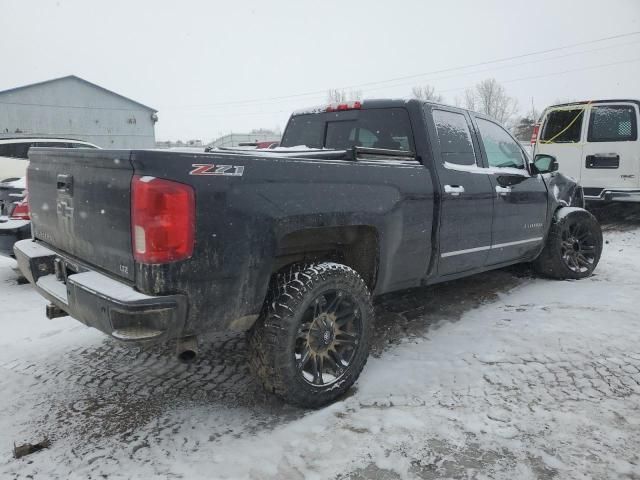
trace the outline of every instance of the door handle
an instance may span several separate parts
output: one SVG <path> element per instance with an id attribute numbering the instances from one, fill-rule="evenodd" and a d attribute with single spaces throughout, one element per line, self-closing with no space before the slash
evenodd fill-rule
<path id="1" fill-rule="evenodd" d="M 495 188 L 496 193 L 500 196 L 505 196 L 511 193 L 511 187 L 507 186 L 508 187 L 504 187 L 497 185 Z"/>
<path id="2" fill-rule="evenodd" d="M 453 196 L 459 196 L 460 194 L 465 192 L 465 190 L 463 186 L 459 185 L 445 185 L 444 188 L 445 193 L 447 193 Z"/>

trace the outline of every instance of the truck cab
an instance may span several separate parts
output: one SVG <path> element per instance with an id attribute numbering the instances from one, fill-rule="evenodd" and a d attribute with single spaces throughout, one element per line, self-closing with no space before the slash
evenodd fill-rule
<path id="1" fill-rule="evenodd" d="M 586 201 L 596 201 L 640 202 L 640 141 L 638 137 L 638 125 L 640 100 L 595 100 L 550 106 L 543 112 L 539 125 L 534 132 L 534 154 L 544 154 L 556 156 L 561 172 L 574 178 L 583 186 Z"/>

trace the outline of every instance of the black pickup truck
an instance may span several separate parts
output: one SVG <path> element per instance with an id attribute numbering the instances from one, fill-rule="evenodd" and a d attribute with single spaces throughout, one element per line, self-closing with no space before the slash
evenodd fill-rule
<path id="1" fill-rule="evenodd" d="M 540 156 L 531 162 L 517 141 L 493 119 L 461 109 L 413 100 L 367 100 L 296 112 L 290 118 L 279 148 L 269 151 L 212 151 L 208 153 L 144 150 L 31 149 L 28 176 L 34 239 L 17 242 L 14 251 L 22 272 L 50 302 L 46 312 L 50 318 L 67 314 L 120 340 L 139 342 L 177 339 L 179 357 L 192 359 L 205 332 L 231 329 L 248 331 L 252 368 L 267 389 L 294 404 L 316 407 L 336 399 L 353 384 L 366 362 L 373 319 L 372 296 L 396 290 L 437 283 L 521 262 L 532 262 L 538 271 L 550 277 L 578 279 L 590 275 L 600 259 L 603 235 L 595 218 L 583 208 L 582 188 L 559 173 L 554 157 Z"/>

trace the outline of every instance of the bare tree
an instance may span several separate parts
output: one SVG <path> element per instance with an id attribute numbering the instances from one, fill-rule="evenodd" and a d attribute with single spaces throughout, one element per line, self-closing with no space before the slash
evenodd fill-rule
<path id="1" fill-rule="evenodd" d="M 426 85 L 422 86 L 414 86 L 412 89 L 412 94 L 413 98 L 424 101 L 431 101 L 439 103 L 443 103 L 443 99 L 442 95 L 436 93 L 434 87 L 430 85 Z"/>
<path id="2" fill-rule="evenodd" d="M 487 79 L 477 84 L 474 88 L 465 90 L 464 96 L 461 103 L 465 108 L 483 113 L 497 120 L 502 123 L 506 123 L 518 112 L 518 104 L 516 99 L 507 95 L 505 88 L 494 79 Z"/>
<path id="3" fill-rule="evenodd" d="M 327 94 L 327 101 L 330 103 L 343 103 L 349 101 L 356 101 L 362 99 L 362 90 L 353 90 L 347 91 L 343 89 L 330 89 Z"/>

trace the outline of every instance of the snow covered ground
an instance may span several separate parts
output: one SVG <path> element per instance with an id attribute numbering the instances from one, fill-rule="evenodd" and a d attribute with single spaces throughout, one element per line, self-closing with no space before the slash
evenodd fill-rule
<path id="1" fill-rule="evenodd" d="M 170 347 L 141 350 L 124 346 L 68 318 L 45 320 L 44 302 L 29 286 L 17 284 L 11 260 L 0 259 L 0 478 L 163 478 L 298 479 L 495 478 L 504 479 L 563 478 L 640 478 L 640 224 L 637 220 L 620 229 L 605 231 L 607 243 L 597 275 L 582 281 L 553 281 L 532 277 L 522 268 L 487 273 L 476 277 L 380 299 L 373 355 L 351 395 L 327 408 L 310 412 L 292 408 L 262 394 L 248 373 L 242 336 L 221 335 L 208 340 L 199 363 L 185 366 L 174 360 Z M 37 442 L 47 436 L 52 447 L 18 460 L 11 458 L 13 442 Z"/>

